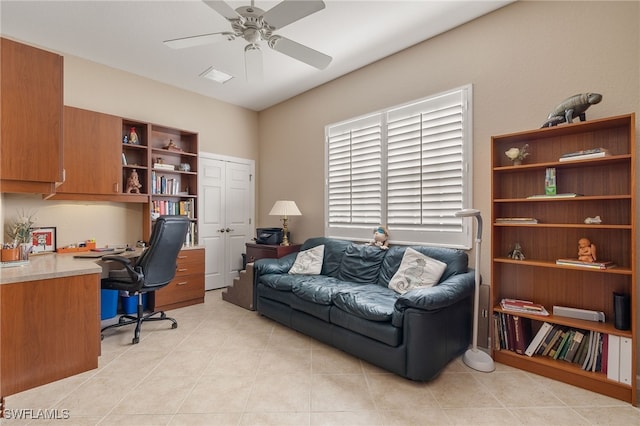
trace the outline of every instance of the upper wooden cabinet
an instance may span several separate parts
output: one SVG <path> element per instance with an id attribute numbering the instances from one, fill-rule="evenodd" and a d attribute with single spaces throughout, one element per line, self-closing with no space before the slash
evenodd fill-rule
<path id="1" fill-rule="evenodd" d="M 57 188 L 57 194 L 95 194 L 112 195 L 120 193 L 122 184 L 120 163 L 121 153 L 120 130 L 122 119 L 111 115 L 65 106 L 64 111 L 64 120 L 63 143 L 65 156 L 64 165 L 66 174 L 64 183 Z"/>
<path id="2" fill-rule="evenodd" d="M 2 38 L 1 42 L 0 109 L 1 132 L 0 161 L 1 192 L 10 192 L 50 193 L 55 190 L 55 183 L 63 181 L 62 120 L 63 96 L 63 58 L 59 55 Z"/>

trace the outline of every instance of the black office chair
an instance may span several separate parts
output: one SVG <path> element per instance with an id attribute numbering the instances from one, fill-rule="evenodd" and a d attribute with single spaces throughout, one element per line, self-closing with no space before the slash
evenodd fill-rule
<path id="1" fill-rule="evenodd" d="M 106 329 L 136 324 L 135 332 L 132 344 L 138 344 L 141 326 L 143 321 L 158 321 L 167 320 L 172 322 L 172 328 L 176 329 L 178 325 L 176 320 L 167 316 L 163 311 L 151 312 L 144 315 L 142 294 L 149 292 L 156 291 L 167 285 L 175 277 L 177 256 L 183 245 L 189 228 L 190 222 L 186 216 L 160 216 L 154 224 L 148 247 L 137 260 L 116 255 L 109 255 L 101 257 L 103 261 L 112 261 L 121 263 L 125 268 L 110 270 L 109 277 L 101 280 L 101 289 L 123 290 L 138 296 L 137 315 L 121 315 L 117 323 L 105 327 L 101 330 L 102 334 Z M 100 338 L 105 338 L 103 333 Z"/>

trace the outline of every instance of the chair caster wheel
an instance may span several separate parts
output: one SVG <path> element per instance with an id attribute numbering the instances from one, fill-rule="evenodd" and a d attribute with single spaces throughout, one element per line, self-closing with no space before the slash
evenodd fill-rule
<path id="1" fill-rule="evenodd" d="M 134 337 L 132 340 L 132 344 L 136 344 L 139 343 L 139 339 L 138 337 Z"/>
<path id="2" fill-rule="evenodd" d="M 176 329 L 178 326 L 178 324 L 177 323 L 173 323 L 172 325 L 172 329 Z"/>
<path id="3" fill-rule="evenodd" d="M 104 340 L 104 334 L 101 334 L 101 341 Z"/>

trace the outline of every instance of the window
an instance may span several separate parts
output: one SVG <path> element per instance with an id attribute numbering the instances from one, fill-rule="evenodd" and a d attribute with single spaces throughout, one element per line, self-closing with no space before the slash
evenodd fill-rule
<path id="1" fill-rule="evenodd" d="M 472 128 L 470 106 L 473 88 L 470 85 L 413 102 L 335 124 L 325 127 L 326 152 L 325 236 L 365 241 L 372 238 L 374 228 L 381 224 L 388 226 L 392 242 L 400 244 L 416 243 L 465 248 L 472 246 L 471 221 L 454 217 L 455 211 L 471 207 L 471 190 Z"/>

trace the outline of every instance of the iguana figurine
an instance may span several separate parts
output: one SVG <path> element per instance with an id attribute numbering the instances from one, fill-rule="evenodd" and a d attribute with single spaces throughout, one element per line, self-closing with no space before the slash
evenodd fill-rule
<path id="1" fill-rule="evenodd" d="M 602 99 L 602 95 L 595 93 L 584 93 L 572 96 L 566 99 L 557 106 L 549 115 L 546 122 L 541 127 L 551 127 L 564 122 L 571 123 L 575 117 L 579 117 L 581 122 L 586 120 L 585 111 L 592 105 L 599 103 Z"/>

